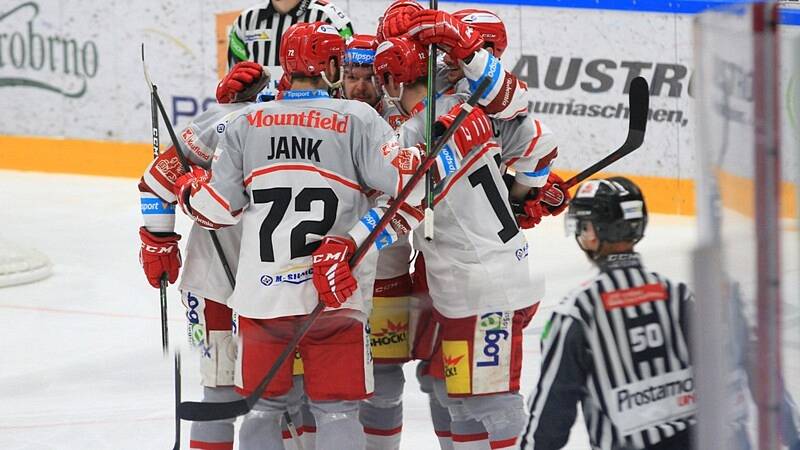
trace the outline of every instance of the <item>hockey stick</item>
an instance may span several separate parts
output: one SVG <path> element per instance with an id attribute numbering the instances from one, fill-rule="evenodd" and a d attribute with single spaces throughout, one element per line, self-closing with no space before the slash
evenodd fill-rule
<path id="1" fill-rule="evenodd" d="M 631 81 L 629 89 L 629 124 L 628 133 L 625 142 L 616 150 L 599 161 L 564 182 L 563 188 L 568 189 L 588 178 L 637 149 L 643 144 L 645 134 L 649 108 L 649 87 L 647 81 L 642 77 L 636 77 Z"/>
<path id="2" fill-rule="evenodd" d="M 144 49 L 144 45 L 142 42 L 141 53 L 144 75 L 150 89 L 151 97 L 151 115 L 153 139 L 153 155 L 156 160 L 160 153 L 158 114 L 156 104 L 158 100 L 157 86 L 151 82 L 146 64 Z M 167 275 L 166 272 L 162 274 L 159 285 L 160 292 L 160 296 L 162 343 L 162 349 L 165 356 L 168 351 L 167 306 L 166 290 L 167 286 Z M 177 413 L 177 408 L 180 403 L 180 382 L 181 378 L 180 373 L 180 358 L 179 353 L 176 349 L 174 366 L 175 386 L 175 403 L 176 407 L 175 416 L 175 439 L 173 450 L 180 450 L 180 418 Z"/>
<path id="3" fill-rule="evenodd" d="M 263 394 L 269 384 L 290 355 L 294 353 L 296 347 L 326 307 L 323 303 L 319 303 L 309 315 L 292 337 L 276 360 L 257 386 L 248 396 L 243 399 L 230 402 L 217 402 L 213 403 L 199 402 L 182 402 L 179 408 L 179 414 L 182 419 L 193 421 L 210 421 L 234 418 L 248 413 Z M 366 254 L 368 250 L 398 210 L 400 206 L 408 197 L 416 185 L 433 165 L 438 154 L 472 109 L 488 86 L 490 81 L 487 77 L 478 87 L 456 117 L 451 126 L 444 130 L 442 135 L 437 141 L 420 167 L 411 177 L 363 243 L 356 249 L 349 261 L 350 268 L 357 266 Z"/>
<path id="4" fill-rule="evenodd" d="M 151 97 L 151 115 L 152 135 L 153 159 L 157 159 L 160 153 L 158 113 L 156 105 L 157 91 L 157 87 L 150 82 L 146 65 L 144 69 L 146 79 L 150 87 Z M 168 352 L 168 337 L 167 314 L 167 274 L 165 271 L 160 278 L 159 282 L 160 300 L 162 350 L 165 357 Z M 144 44 L 142 44 L 142 60 L 144 65 Z"/>
<path id="5" fill-rule="evenodd" d="M 149 73 L 144 55 L 144 44 L 142 44 L 142 59 L 145 78 L 151 91 L 151 99 L 158 108 L 164 121 L 173 144 L 176 148 L 176 152 L 183 171 L 188 173 L 191 169 L 189 164 L 181 149 L 181 146 L 164 107 L 157 90 L 157 86 L 153 83 Z M 235 278 L 225 255 L 218 237 L 215 230 L 208 230 L 216 253 L 218 256 L 222 265 L 226 276 L 232 288 L 235 288 Z M 298 434 L 287 411 L 284 415 L 287 425 L 295 441 L 299 450 L 303 450 L 302 444 L 299 440 Z M 166 326 L 166 297 L 164 293 L 162 296 L 162 322 L 164 329 Z M 177 415 L 178 407 L 180 400 L 178 391 L 176 394 L 176 419 L 177 425 L 176 435 L 179 439 L 180 416 Z M 166 285 L 166 274 L 163 274 L 161 283 L 164 287 L 164 292 Z M 157 122 L 155 108 L 152 113 Z M 157 133 L 156 129 L 153 133 Z M 179 385 L 176 389 L 180 389 Z M 176 446 L 180 444 L 176 442 Z"/>
<path id="6" fill-rule="evenodd" d="M 180 354 L 177 350 L 174 355 L 174 379 L 175 401 L 176 408 L 175 415 L 175 442 L 173 450 L 180 450 L 181 434 L 181 420 L 177 410 L 181 400 L 181 365 Z"/>
<path id="7" fill-rule="evenodd" d="M 426 99 L 427 103 L 426 114 L 426 145 L 428 149 L 432 148 L 434 139 L 433 134 L 433 125 L 436 119 L 436 68 L 437 48 L 435 44 L 430 44 L 428 51 L 428 61 L 427 88 Z M 432 175 L 429 171 L 425 177 L 425 195 L 426 203 L 424 213 L 424 238 L 429 241 L 434 239 L 434 191 L 435 187 L 433 181 Z M 429 8 L 432 10 L 438 10 L 438 0 L 429 0 Z"/>

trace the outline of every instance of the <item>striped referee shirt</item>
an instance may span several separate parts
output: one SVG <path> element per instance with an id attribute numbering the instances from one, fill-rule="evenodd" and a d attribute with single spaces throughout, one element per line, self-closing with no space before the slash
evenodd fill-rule
<path id="1" fill-rule="evenodd" d="M 645 271 L 636 253 L 609 255 L 599 266 L 601 272 L 560 303 L 546 325 L 542 335 L 542 369 L 537 387 L 529 401 L 529 420 L 520 447 L 529 450 L 559 449 L 565 445 L 576 416 L 576 403 L 581 403 L 592 448 L 606 450 L 629 449 L 645 449 L 669 438 L 680 437 L 695 421 L 694 384 L 688 339 L 690 310 L 694 298 L 685 284 L 673 282 L 657 274 Z"/>
<path id="2" fill-rule="evenodd" d="M 276 76 L 276 69 L 280 68 L 279 55 L 282 35 L 290 26 L 299 22 L 307 22 L 324 21 L 333 25 L 345 39 L 353 35 L 352 25 L 348 16 L 340 9 L 333 4 L 323 0 L 303 0 L 295 7 L 286 14 L 279 14 L 270 1 L 268 0 L 243 11 L 234 22 L 229 36 L 228 57 L 228 63 L 229 69 L 238 62 L 248 60 L 256 62 L 269 68 L 273 75 L 273 80 L 279 80 L 281 76 Z"/>

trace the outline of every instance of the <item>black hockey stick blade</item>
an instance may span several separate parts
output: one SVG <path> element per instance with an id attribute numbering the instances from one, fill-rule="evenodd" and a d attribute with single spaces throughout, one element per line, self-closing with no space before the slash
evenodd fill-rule
<path id="1" fill-rule="evenodd" d="M 243 399 L 230 402 L 200 402 L 190 401 L 182 402 L 178 408 L 179 415 L 182 419 L 192 421 L 211 421 L 235 418 L 248 413 L 261 397 L 267 386 L 279 369 L 285 362 L 289 355 L 293 354 L 297 345 L 324 309 L 324 304 L 319 303 L 290 340 L 282 352 L 277 358 L 270 369 L 253 392 Z M 350 267 L 354 267 L 358 264 L 397 211 L 402 203 L 410 194 L 416 184 L 424 177 L 426 172 L 435 163 L 435 158 L 475 105 L 488 87 L 490 79 L 486 78 L 482 81 L 452 123 L 437 140 L 424 163 L 409 180 L 369 235 L 356 250 L 349 260 Z"/>
<path id="2" fill-rule="evenodd" d="M 642 77 L 636 77 L 631 81 L 629 89 L 629 124 L 628 133 L 625 141 L 622 146 L 601 160 L 564 182 L 564 187 L 569 188 L 583 181 L 637 149 L 641 146 L 644 140 L 649 108 L 649 87 L 647 81 Z"/>

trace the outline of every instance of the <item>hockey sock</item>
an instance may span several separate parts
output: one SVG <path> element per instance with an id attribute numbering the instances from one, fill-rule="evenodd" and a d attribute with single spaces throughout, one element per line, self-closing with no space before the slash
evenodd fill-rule
<path id="1" fill-rule="evenodd" d="M 472 420 L 466 421 L 452 421 L 451 427 L 453 446 L 455 450 L 490 450 L 489 435 L 481 423 Z"/>
<path id="2" fill-rule="evenodd" d="M 229 420 L 206 422 L 193 422 L 191 427 L 189 448 L 200 450 L 232 450 L 234 439 L 234 419 Z M 223 402 L 236 400 L 241 397 L 234 392 L 233 387 L 220 387 L 214 388 L 208 387 L 204 387 L 204 394 L 203 401 L 210 402 Z"/>
<path id="3" fill-rule="evenodd" d="M 239 433 L 239 450 L 284 450 L 284 447 L 281 430 L 281 417 L 286 407 L 285 400 L 260 399 L 254 406 L 250 413 L 244 416 Z"/>
<path id="4" fill-rule="evenodd" d="M 373 369 L 375 388 L 372 397 L 360 403 L 360 420 L 366 436 L 366 450 L 399 450 L 401 437 L 403 416 L 402 395 L 405 381 L 401 364 L 376 364 Z"/>
<path id="5" fill-rule="evenodd" d="M 352 449 L 356 450 L 365 448 L 365 439 L 362 427 L 358 419 L 358 402 L 354 401 L 312 402 L 310 404 L 317 426 L 316 450 L 331 450 Z"/>

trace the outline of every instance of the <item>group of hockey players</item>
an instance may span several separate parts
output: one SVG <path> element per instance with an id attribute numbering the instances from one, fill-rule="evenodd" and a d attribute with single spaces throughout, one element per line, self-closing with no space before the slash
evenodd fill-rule
<path id="1" fill-rule="evenodd" d="M 235 434 L 233 420 L 192 423 L 191 448 L 198 449 L 246 449 L 399 449 L 402 427 L 403 365 L 416 360 L 419 385 L 429 396 L 433 424 L 441 449 L 559 448 L 565 444 L 578 401 L 582 401 L 592 444 L 598 448 L 684 448 L 694 406 L 668 410 L 654 426 L 652 414 L 637 415 L 635 407 L 615 415 L 608 413 L 606 393 L 654 376 L 692 376 L 681 319 L 666 312 L 681 312 L 691 297 L 684 286 L 643 271 L 631 245 L 643 236 L 647 215 L 639 189 L 626 179 L 595 180 L 580 186 L 574 203 L 551 166 L 559 152 L 551 129 L 527 112 L 527 87 L 500 62 L 508 41 L 502 20 L 489 10 L 472 9 L 453 12 L 427 9 L 413 0 L 397 0 L 386 9 L 374 34 L 356 34 L 344 11 L 325 1 L 272 0 L 242 12 L 232 27 L 228 53 L 230 69 L 217 88 L 217 101 L 177 134 L 180 139 L 149 164 L 139 183 L 144 221 L 140 258 L 150 284 L 157 288 L 163 275 L 174 284 L 183 265 L 179 288 L 187 312 L 189 336 L 202 355 L 201 374 L 205 402 L 225 402 L 251 393 L 319 302 L 327 306 L 297 347 L 295 359 L 285 363 Z M 577 240 L 602 271 L 592 288 L 564 301 L 543 334 L 543 375 L 528 411 L 520 393 L 522 333 L 539 306 L 529 269 L 525 230 L 567 209 Z M 429 205 L 421 182 L 405 200 L 397 195 L 426 159 L 428 48 L 433 43 L 445 53 L 436 74 L 435 107 L 439 129 L 449 127 L 462 110 L 469 112 L 433 164 L 433 204 Z M 608 349 L 628 342 L 599 342 L 598 328 L 628 326 L 630 322 L 651 334 L 660 326 L 668 344 L 613 353 Z M 357 266 L 348 262 L 388 208 L 398 201 L 400 208 Z M 181 258 L 174 226 L 177 208 L 195 221 Z M 475 108 L 465 107 L 466 98 L 488 77 L 488 87 Z M 433 239 L 423 238 L 424 208 L 434 207 Z M 217 230 L 223 255 L 215 250 L 206 229 Z M 235 287 L 226 278 L 221 257 L 235 273 Z M 179 164 L 178 151 L 192 164 L 188 173 Z M 564 350 L 571 340 L 581 349 Z"/>

